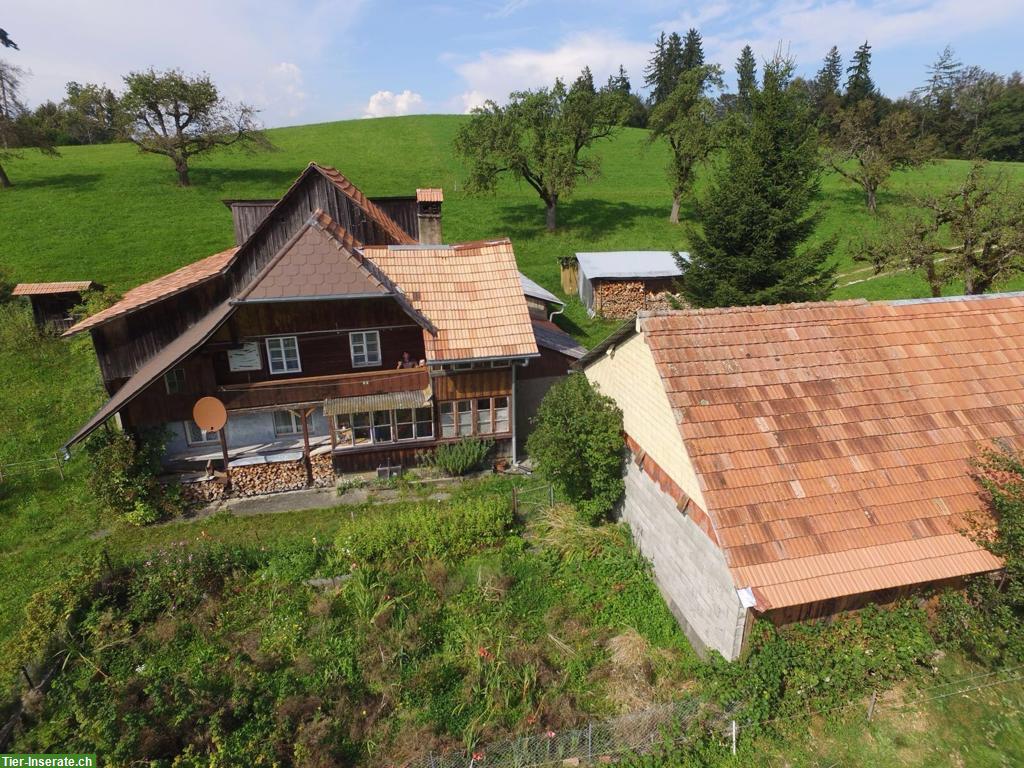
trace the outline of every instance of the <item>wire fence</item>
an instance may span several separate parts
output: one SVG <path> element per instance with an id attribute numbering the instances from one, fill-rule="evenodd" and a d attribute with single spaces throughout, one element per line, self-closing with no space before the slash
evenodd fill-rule
<path id="1" fill-rule="evenodd" d="M 59 454 L 55 453 L 54 455 L 37 459 L 24 460 L 13 462 L 0 462 L 0 483 L 17 475 L 35 475 L 47 471 L 57 471 L 62 481 L 64 477 L 64 463 Z"/>
<path id="2" fill-rule="evenodd" d="M 786 716 L 754 721 L 742 718 L 738 713 L 743 709 L 722 710 L 697 697 L 632 713 L 589 722 L 580 728 L 541 732 L 478 746 L 467 752 L 430 753 L 398 765 L 402 768 L 539 768 L 552 765 L 575 766 L 613 763 L 627 756 L 647 754 L 660 747 L 683 743 L 695 733 L 694 728 L 713 736 L 735 754 L 741 739 L 752 731 L 814 716 L 837 715 L 844 711 L 857 712 L 868 724 L 882 711 L 900 714 L 918 712 L 926 703 L 954 696 L 961 696 L 997 686 L 1024 681 L 1024 664 L 969 676 L 915 689 L 908 701 L 881 701 L 876 690 L 869 697 L 826 709 L 809 708 Z"/>

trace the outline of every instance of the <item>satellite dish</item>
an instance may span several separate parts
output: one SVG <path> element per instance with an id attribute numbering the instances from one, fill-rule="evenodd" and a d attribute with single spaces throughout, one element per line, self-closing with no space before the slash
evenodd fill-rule
<path id="1" fill-rule="evenodd" d="M 201 429 L 208 432 L 217 432 L 225 426 L 227 419 L 227 412 L 223 403 L 217 398 L 208 396 L 198 400 L 193 409 L 193 418 L 197 426 Z"/>

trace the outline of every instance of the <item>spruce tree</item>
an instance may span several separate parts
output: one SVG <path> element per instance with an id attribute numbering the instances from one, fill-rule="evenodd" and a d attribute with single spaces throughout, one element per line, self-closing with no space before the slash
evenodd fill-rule
<path id="1" fill-rule="evenodd" d="M 841 97 L 840 90 L 843 71 L 842 64 L 842 59 L 837 47 L 833 46 L 823 60 L 823 64 L 811 85 L 811 93 L 815 120 L 822 131 L 829 135 L 833 135 L 836 129 L 834 124 L 841 105 Z"/>
<path id="2" fill-rule="evenodd" d="M 757 91 L 757 68 L 752 49 L 749 45 L 745 45 L 736 63 L 737 81 L 737 105 L 742 112 L 750 112 L 752 97 Z"/>
<path id="3" fill-rule="evenodd" d="M 837 47 L 833 46 L 825 56 L 822 67 L 818 72 L 815 79 L 815 86 L 823 93 L 838 95 L 842 73 L 842 59 Z"/>
<path id="4" fill-rule="evenodd" d="M 683 42 L 679 35 L 674 32 L 666 36 L 663 31 L 656 42 L 654 50 L 645 70 L 645 84 L 651 89 L 650 102 L 652 106 L 656 105 L 664 101 L 673 90 L 683 69 Z"/>
<path id="5" fill-rule="evenodd" d="M 696 208 L 701 229 L 692 231 L 690 261 L 678 260 L 682 275 L 680 289 L 689 303 L 703 307 L 769 304 L 827 299 L 834 286 L 834 267 L 828 266 L 834 241 L 808 246 L 820 217 L 811 209 L 818 194 L 821 169 L 815 128 L 809 119 L 807 102 L 789 88 L 793 67 L 790 61 L 778 59 L 766 65 L 762 88 L 751 95 L 750 119 L 727 139 L 724 161 L 716 168 L 707 193 Z"/>
<path id="6" fill-rule="evenodd" d="M 688 71 L 693 70 L 704 65 L 705 59 L 702 44 L 702 38 L 698 30 L 690 27 L 684 39 L 681 57 L 681 67 L 683 71 Z"/>
<path id="7" fill-rule="evenodd" d="M 850 65 L 847 70 L 848 78 L 846 84 L 846 99 L 848 104 L 853 104 L 865 98 L 871 97 L 875 91 L 875 86 L 870 75 L 871 53 L 871 47 L 866 40 L 855 52 Z"/>

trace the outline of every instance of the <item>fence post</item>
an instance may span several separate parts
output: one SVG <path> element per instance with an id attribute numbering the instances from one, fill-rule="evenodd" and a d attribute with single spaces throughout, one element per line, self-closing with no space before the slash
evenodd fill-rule
<path id="1" fill-rule="evenodd" d="M 512 499 L 513 511 L 514 515 L 518 515 L 519 511 L 518 496 L 518 489 L 513 485 L 512 492 Z"/>
<path id="2" fill-rule="evenodd" d="M 554 496 L 553 485 L 549 485 L 549 506 L 553 506 L 554 504 Z"/>
<path id="3" fill-rule="evenodd" d="M 587 750 L 588 762 L 592 761 L 593 756 L 592 745 L 592 736 L 593 720 L 588 721 L 587 744 Z"/>
<path id="4" fill-rule="evenodd" d="M 23 664 L 21 667 L 21 671 L 30 689 L 34 689 L 35 685 L 30 676 L 26 668 Z"/>
<path id="5" fill-rule="evenodd" d="M 737 751 L 737 724 L 735 720 L 731 720 L 731 749 L 732 755 L 736 755 Z"/>
<path id="6" fill-rule="evenodd" d="M 60 477 L 63 482 L 65 478 L 62 467 L 60 458 L 59 453 L 55 452 L 54 456 L 56 463 L 56 467 L 59 473 Z"/>
<path id="7" fill-rule="evenodd" d="M 867 721 L 871 722 L 873 718 L 873 715 L 877 697 L 877 691 L 873 691 L 869 702 L 867 714 Z"/>

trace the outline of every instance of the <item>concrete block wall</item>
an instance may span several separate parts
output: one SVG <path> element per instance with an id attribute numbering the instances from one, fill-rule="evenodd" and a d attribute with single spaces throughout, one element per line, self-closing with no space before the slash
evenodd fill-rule
<path id="1" fill-rule="evenodd" d="M 717 650 L 727 659 L 737 659 L 742 648 L 747 615 L 736 589 L 723 553 L 692 520 L 678 510 L 676 502 L 631 460 L 627 460 L 626 487 L 621 510 L 622 519 L 630 525 L 634 539 L 643 555 L 652 562 L 655 580 L 667 604 L 693 645 L 702 655 L 709 649 Z"/>
<path id="2" fill-rule="evenodd" d="M 295 440 L 297 436 L 284 436 L 280 438 L 275 434 L 273 412 L 269 411 L 234 412 L 229 414 L 226 432 L 227 441 L 229 448 L 269 443 L 279 439 Z M 171 434 L 166 447 L 167 454 L 181 453 L 195 447 L 188 445 L 183 422 L 169 422 L 167 426 Z M 328 435 L 327 421 L 322 408 L 318 407 L 311 416 L 309 422 L 310 437 Z"/>

